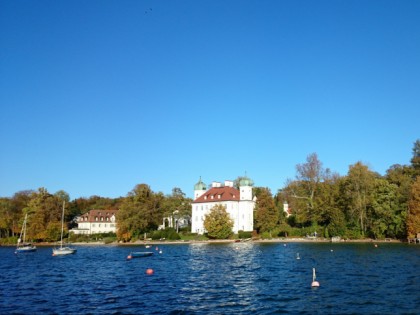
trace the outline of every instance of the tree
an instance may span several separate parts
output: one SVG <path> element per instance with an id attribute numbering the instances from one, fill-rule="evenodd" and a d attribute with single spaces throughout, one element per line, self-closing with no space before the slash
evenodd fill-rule
<path id="1" fill-rule="evenodd" d="M 355 164 L 350 166 L 348 174 L 346 178 L 343 182 L 341 196 L 342 194 L 343 201 L 347 216 L 347 221 L 359 230 L 359 231 L 363 237 L 368 229 L 366 223 L 368 207 L 371 203 L 374 189 L 374 181 L 376 174 L 369 170 L 369 168 L 359 161 Z"/>
<path id="2" fill-rule="evenodd" d="M 123 201 L 117 215 L 118 228 L 117 235 L 120 239 L 128 240 L 132 238 L 137 237 L 143 233 L 156 229 L 161 221 L 163 216 L 161 209 L 161 204 L 164 197 L 161 193 L 155 194 L 147 184 L 139 184 L 133 189 Z"/>
<path id="3" fill-rule="evenodd" d="M 344 213 L 338 202 L 340 194 L 340 184 L 342 179 L 337 173 L 331 173 L 327 168 L 325 175 L 324 181 L 320 183 L 317 191 L 316 202 L 317 206 L 320 210 L 320 223 L 325 227 L 324 237 L 343 236 L 346 234 L 346 222 Z"/>
<path id="4" fill-rule="evenodd" d="M 368 220 L 368 228 L 373 237 L 376 238 L 394 237 L 396 236 L 401 225 L 398 216 L 397 191 L 397 187 L 386 180 L 381 178 L 376 178 L 375 181 L 372 202 L 370 208 Z"/>
<path id="5" fill-rule="evenodd" d="M 415 171 L 415 175 L 418 176 L 420 176 L 420 139 L 419 139 L 414 143 L 413 150 L 413 155 L 411 161 L 413 167 Z"/>
<path id="6" fill-rule="evenodd" d="M 271 237 L 272 231 L 278 226 L 279 218 L 279 212 L 276 206 L 270 190 L 267 188 L 265 188 L 260 190 L 259 194 L 257 195 L 257 199 L 255 213 L 255 225 L 260 233 L 265 232 L 269 232 Z"/>
<path id="7" fill-rule="evenodd" d="M 409 211 L 407 219 L 407 231 L 408 237 L 412 238 L 416 236 L 420 231 L 420 176 L 418 176 L 416 180 L 413 184 L 411 190 L 411 196 L 409 202 Z"/>
<path id="8" fill-rule="evenodd" d="M 232 230 L 233 226 L 233 221 L 230 217 L 226 210 L 225 206 L 220 204 L 216 204 L 210 211 L 210 213 L 205 215 L 204 222 L 204 227 L 207 231 L 208 237 L 216 239 L 227 239 L 233 234 Z"/>
<path id="9" fill-rule="evenodd" d="M 306 163 L 296 165 L 296 169 L 297 173 L 295 182 L 289 181 L 288 185 L 286 188 L 286 193 L 292 198 L 300 200 L 302 202 L 297 202 L 292 206 L 297 210 L 303 206 L 305 213 L 299 213 L 303 219 L 314 222 L 318 221 L 320 216 L 319 209 L 316 208 L 315 200 L 315 196 L 318 188 L 325 175 L 325 171 L 322 166 L 322 164 L 315 152 L 307 156 Z"/>

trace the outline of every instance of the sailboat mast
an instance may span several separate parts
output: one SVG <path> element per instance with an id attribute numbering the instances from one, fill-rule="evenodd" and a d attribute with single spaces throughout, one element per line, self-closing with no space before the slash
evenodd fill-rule
<path id="1" fill-rule="evenodd" d="M 27 217 L 27 213 L 26 213 L 23 226 L 23 243 L 25 243 L 26 239 L 26 227 Z"/>
<path id="2" fill-rule="evenodd" d="M 61 237 L 61 245 L 60 245 L 62 248 L 63 244 L 63 238 L 64 222 L 64 215 L 65 201 L 63 201 L 62 217 L 62 222 Z"/>

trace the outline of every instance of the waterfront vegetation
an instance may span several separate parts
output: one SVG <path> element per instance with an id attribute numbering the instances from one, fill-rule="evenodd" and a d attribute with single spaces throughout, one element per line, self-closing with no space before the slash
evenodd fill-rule
<path id="1" fill-rule="evenodd" d="M 328 238 L 336 236 L 349 239 L 378 238 L 406 239 L 414 237 L 420 230 L 420 139 L 414 143 L 411 165 L 392 165 L 383 176 L 373 171 L 365 164 L 359 161 L 349 167 L 348 174 L 341 176 L 324 167 L 316 153 L 310 154 L 304 163 L 296 165 L 296 178 L 288 180 L 284 187 L 274 195 L 267 187 L 254 187 L 254 193 L 257 199 L 254 217 L 254 231 L 240 231 L 236 236 L 228 231 L 232 224 L 221 208 L 214 209 L 206 218 L 205 225 L 209 233 L 203 236 L 190 233 L 190 227 L 158 229 L 165 218 L 172 218 L 176 223 L 179 218 L 191 218 L 191 201 L 180 188 L 174 188 L 169 196 L 153 190 L 146 184 L 138 184 L 125 197 L 111 198 L 96 196 L 71 200 L 69 195 L 62 190 L 52 194 L 44 188 L 40 188 L 36 191 L 20 191 L 9 197 L 0 197 L 0 244 L 16 244 L 25 214 L 29 217 L 28 221 L 27 238 L 35 242 L 55 242 L 60 238 L 61 226 L 61 205 L 66 200 L 66 232 L 76 226 L 75 218 L 93 209 L 119 209 L 117 215 L 118 229 L 116 235 L 70 235 L 68 240 L 76 242 L 102 241 L 108 243 L 117 241 L 128 242 L 147 239 L 154 240 L 195 240 L 229 238 L 254 238 L 303 237 L 313 235 Z M 289 215 L 283 210 L 286 202 L 289 207 Z M 240 176 L 235 182 L 239 182 Z"/>

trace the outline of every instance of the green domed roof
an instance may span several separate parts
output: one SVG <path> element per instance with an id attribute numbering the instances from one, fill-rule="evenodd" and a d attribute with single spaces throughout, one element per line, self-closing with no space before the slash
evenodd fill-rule
<path id="1" fill-rule="evenodd" d="M 254 182 L 249 178 L 245 176 L 246 177 L 244 177 L 239 181 L 239 185 L 242 186 L 253 186 Z"/>
<path id="2" fill-rule="evenodd" d="M 194 190 L 206 190 L 206 186 L 202 181 L 200 176 L 199 182 L 194 185 Z"/>

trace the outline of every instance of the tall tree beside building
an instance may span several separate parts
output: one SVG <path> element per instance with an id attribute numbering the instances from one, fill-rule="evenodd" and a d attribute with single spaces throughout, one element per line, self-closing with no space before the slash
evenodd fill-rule
<path id="1" fill-rule="evenodd" d="M 226 210 L 225 206 L 220 204 L 216 204 L 210 211 L 210 213 L 205 215 L 204 222 L 204 227 L 207 231 L 208 237 L 215 239 L 227 239 L 233 234 L 232 230 L 233 226 L 233 221 Z"/>
<path id="2" fill-rule="evenodd" d="M 408 237 L 412 238 L 416 236 L 420 231 L 420 176 L 418 176 L 416 180 L 413 184 L 411 190 L 411 194 L 409 202 L 409 211 L 407 219 L 407 231 Z"/>
<path id="3" fill-rule="evenodd" d="M 138 184 L 132 191 L 128 193 L 127 197 L 122 201 L 120 210 L 117 213 L 116 217 L 118 224 L 117 234 L 118 238 L 126 241 L 141 236 L 144 232 L 148 232 L 157 228 L 162 219 L 163 215 L 160 211 L 160 207 L 162 202 L 163 196 L 162 194 L 155 194 L 147 184 Z"/>
<path id="4" fill-rule="evenodd" d="M 267 232 L 270 233 L 270 238 L 273 230 L 278 226 L 279 220 L 279 211 L 276 206 L 271 191 L 267 188 L 261 188 L 257 194 L 257 198 L 255 210 L 255 226 L 259 233 Z"/>

